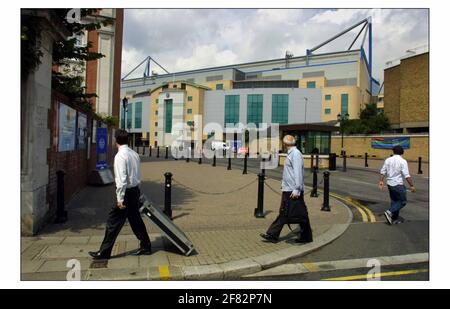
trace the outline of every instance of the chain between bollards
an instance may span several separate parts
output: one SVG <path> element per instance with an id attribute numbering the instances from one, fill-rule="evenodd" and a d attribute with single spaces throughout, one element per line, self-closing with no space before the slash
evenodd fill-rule
<path id="1" fill-rule="evenodd" d="M 171 198 L 172 178 L 173 174 L 169 172 L 167 172 L 164 174 L 165 178 L 165 193 L 164 208 L 164 212 L 171 220 L 172 218 L 171 199 Z"/>
<path id="2" fill-rule="evenodd" d="M 331 211 L 329 203 L 329 179 L 330 173 L 327 171 L 326 170 L 323 174 L 324 183 L 323 198 L 323 205 L 321 209 L 321 211 Z"/>
<path id="3" fill-rule="evenodd" d="M 263 218 L 265 217 L 263 208 L 264 198 L 264 182 L 265 176 L 261 173 L 259 173 L 258 176 L 258 192 L 257 207 L 254 212 L 254 216 L 257 218 Z"/>
<path id="4" fill-rule="evenodd" d="M 314 167 L 313 172 L 313 187 L 310 194 L 310 197 L 318 197 L 318 192 L 317 194 L 318 188 L 318 183 L 317 185 L 318 180 L 317 173 L 318 170 L 317 167 Z"/>

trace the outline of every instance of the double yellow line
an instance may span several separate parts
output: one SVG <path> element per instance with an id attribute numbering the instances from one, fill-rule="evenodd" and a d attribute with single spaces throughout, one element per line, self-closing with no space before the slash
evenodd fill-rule
<path id="1" fill-rule="evenodd" d="M 366 206 L 362 204 L 353 198 L 340 195 L 334 193 L 330 193 L 330 197 L 331 196 L 339 200 L 356 208 L 360 214 L 364 223 L 365 222 L 375 223 L 377 222 L 375 216 L 371 210 Z"/>

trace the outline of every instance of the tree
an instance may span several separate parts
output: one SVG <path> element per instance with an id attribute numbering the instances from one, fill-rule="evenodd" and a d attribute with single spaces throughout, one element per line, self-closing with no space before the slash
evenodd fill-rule
<path id="1" fill-rule="evenodd" d="M 91 108 L 88 99 L 92 97 L 96 97 L 96 93 L 86 93 L 86 89 L 84 85 L 84 78 L 82 75 L 85 69 L 84 64 L 87 61 L 97 60 L 105 55 L 90 51 L 92 43 L 88 42 L 86 46 L 81 46 L 77 44 L 77 36 L 83 35 L 86 30 L 89 31 L 99 29 L 103 26 L 111 24 L 112 20 L 102 17 L 89 22 L 85 21 L 87 16 L 94 16 L 98 11 L 98 9 L 80 9 L 79 14 L 80 20 L 67 20 L 72 9 L 51 9 L 51 15 L 63 27 L 71 34 L 68 38 L 59 41 L 55 41 L 53 45 L 53 64 L 62 68 L 62 72 L 52 71 L 52 88 L 57 90 L 67 96 L 75 103 L 81 104 L 85 107 Z M 42 26 L 39 17 L 31 15 L 22 16 L 21 27 L 21 56 L 22 78 L 25 78 L 38 67 L 41 63 L 42 52 L 40 50 L 40 45 Z M 78 66 L 77 71 L 71 70 L 75 67 L 67 65 L 70 62 Z"/>
<path id="2" fill-rule="evenodd" d="M 343 123 L 343 128 L 346 134 L 377 134 L 386 131 L 390 130 L 390 125 L 389 121 L 387 117 L 384 113 L 378 113 L 377 107 L 375 103 L 370 103 L 372 104 L 367 104 L 365 108 L 360 112 L 360 118 L 356 119 L 348 120 Z"/>

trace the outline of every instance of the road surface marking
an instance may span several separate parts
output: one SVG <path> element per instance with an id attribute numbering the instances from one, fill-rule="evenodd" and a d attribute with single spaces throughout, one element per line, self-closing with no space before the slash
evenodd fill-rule
<path id="1" fill-rule="evenodd" d="M 366 213 L 365 213 L 363 209 L 354 203 L 353 203 L 348 199 L 345 197 L 334 193 L 330 193 L 330 196 L 334 197 L 356 208 L 359 212 L 362 218 L 363 222 L 368 222 L 368 217 Z"/>
<path id="2" fill-rule="evenodd" d="M 384 277 L 401 276 L 414 274 L 430 272 L 429 271 L 428 269 L 417 269 L 415 270 L 396 271 L 381 273 L 380 273 L 375 277 Z M 363 280 L 368 279 L 368 274 L 363 274 L 365 275 L 359 275 L 340 277 L 322 279 L 320 280 L 327 281 L 346 281 L 359 280 Z"/>
<path id="3" fill-rule="evenodd" d="M 314 263 L 302 263 L 303 266 L 310 272 L 316 272 L 320 271 L 320 269 L 318 265 Z"/>
<path id="4" fill-rule="evenodd" d="M 171 275 L 170 274 L 169 266 L 167 265 L 163 265 L 158 267 L 159 269 L 160 279 L 165 280 L 170 279 Z"/>
<path id="5" fill-rule="evenodd" d="M 364 210 L 365 210 L 368 215 L 370 220 L 372 223 L 376 223 L 377 221 L 373 213 L 369 208 L 353 198 L 350 198 L 351 201 L 360 207 Z"/>

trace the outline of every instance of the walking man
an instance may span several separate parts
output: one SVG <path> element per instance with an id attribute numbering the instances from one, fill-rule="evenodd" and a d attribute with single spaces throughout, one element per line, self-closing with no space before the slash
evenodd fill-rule
<path id="1" fill-rule="evenodd" d="M 285 215 L 283 210 L 286 203 L 291 201 L 294 206 L 300 208 L 295 212 L 300 213 L 302 220 L 300 224 L 300 233 L 296 241 L 299 243 L 308 243 L 313 241 L 312 232 L 307 209 L 304 200 L 304 167 L 303 156 L 296 146 L 296 141 L 294 137 L 290 135 L 286 135 L 283 139 L 283 143 L 287 148 L 287 156 L 284 165 L 282 180 L 282 195 L 279 215 L 270 226 L 265 234 L 260 234 L 260 236 L 268 241 L 275 243 L 278 242 L 279 236 L 284 225 L 287 224 L 287 218 Z"/>
<path id="2" fill-rule="evenodd" d="M 117 203 L 112 209 L 109 214 L 106 227 L 105 235 L 99 251 L 88 253 L 95 259 L 109 259 L 115 242 L 127 218 L 134 233 L 140 242 L 140 248 L 132 254 L 135 255 L 147 255 L 151 253 L 151 243 L 146 228 L 139 211 L 139 203 L 140 191 L 139 187 L 140 181 L 140 159 L 138 154 L 128 147 L 128 133 L 124 130 L 117 130 L 115 137 L 118 151 L 114 159 L 114 169 L 116 188 Z"/>
<path id="3" fill-rule="evenodd" d="M 402 146 L 395 146 L 393 149 L 393 156 L 385 160 L 384 164 L 380 172 L 381 176 L 380 175 L 379 187 L 382 192 L 384 185 L 384 181 L 386 178 L 386 181 L 391 201 L 390 209 L 384 212 L 387 221 L 390 225 L 394 224 L 403 223 L 399 218 L 399 214 L 401 209 L 406 206 L 407 201 L 406 188 L 403 182 L 404 177 L 409 184 L 411 192 L 416 192 L 416 188 L 414 186 L 413 181 L 409 173 L 407 161 L 400 156 L 404 153 Z"/>

